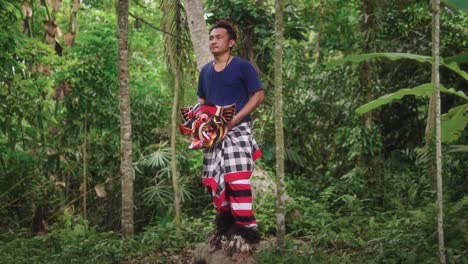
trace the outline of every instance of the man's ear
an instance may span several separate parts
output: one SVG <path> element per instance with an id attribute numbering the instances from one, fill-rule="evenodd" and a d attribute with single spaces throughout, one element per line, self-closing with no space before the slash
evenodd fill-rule
<path id="1" fill-rule="evenodd" d="M 235 40 L 231 39 L 230 39 L 228 44 L 231 49 L 235 44 L 236 43 Z"/>
<path id="2" fill-rule="evenodd" d="M 219 115 L 227 122 L 231 121 L 234 116 L 236 109 L 236 105 L 234 104 L 226 106 L 222 107 L 221 107 Z"/>

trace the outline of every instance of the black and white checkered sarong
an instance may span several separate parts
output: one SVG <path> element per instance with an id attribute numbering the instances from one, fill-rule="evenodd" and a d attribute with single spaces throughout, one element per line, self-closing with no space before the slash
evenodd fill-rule
<path id="1" fill-rule="evenodd" d="M 206 149 L 204 153 L 203 178 L 204 185 L 210 188 L 212 193 L 213 202 L 219 211 L 225 199 L 225 184 L 236 180 L 249 179 L 254 169 L 254 161 L 262 156 L 261 152 L 252 134 L 250 127 L 250 122 L 244 122 L 231 129 L 223 140 L 212 148 Z"/>

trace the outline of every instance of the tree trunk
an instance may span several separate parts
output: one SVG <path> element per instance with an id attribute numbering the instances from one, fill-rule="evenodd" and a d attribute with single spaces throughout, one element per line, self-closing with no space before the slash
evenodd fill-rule
<path id="1" fill-rule="evenodd" d="M 169 66 L 169 67 L 174 79 L 174 89 L 172 109 L 171 136 L 171 171 L 173 183 L 174 199 L 174 205 L 175 223 L 178 228 L 180 224 L 180 193 L 179 189 L 176 153 L 176 138 L 178 126 L 177 125 L 178 107 L 181 73 L 182 69 L 180 51 L 176 48 L 182 46 L 179 38 L 173 37 L 176 35 L 182 35 L 181 29 L 185 28 L 180 23 L 183 10 L 180 4 L 180 1 L 169 1 L 167 0 L 162 3 L 164 15 L 162 25 L 164 31 L 171 33 L 164 36 Z M 206 34 L 205 38 L 208 38 Z"/>
<path id="2" fill-rule="evenodd" d="M 180 207 L 179 194 L 178 175 L 176 153 L 176 145 L 177 127 L 178 106 L 179 82 L 179 68 L 175 61 L 174 55 L 171 49 L 169 52 L 169 58 L 172 70 L 173 70 L 174 84 L 174 91 L 172 109 L 171 134 L 171 169 L 173 182 L 174 200 L 174 206 L 175 220 L 176 226 L 180 226 Z"/>
<path id="3" fill-rule="evenodd" d="M 316 44 L 315 51 L 315 57 L 314 68 L 318 67 L 320 64 L 320 54 L 321 38 L 323 27 L 324 5 L 323 1 L 321 0 L 319 3 L 319 30 L 317 34 Z"/>
<path id="4" fill-rule="evenodd" d="M 362 0 L 362 16 L 363 20 L 362 23 L 362 27 L 364 35 L 363 48 L 363 53 L 368 53 L 372 52 L 373 41 L 375 34 L 375 17 L 373 13 L 373 8 L 371 0 Z M 360 75 L 359 77 L 361 85 L 365 88 L 365 93 L 366 103 L 372 101 L 374 97 L 372 85 L 372 66 L 370 62 L 366 61 L 360 65 Z M 372 111 L 369 111 L 365 117 L 365 124 L 368 129 L 371 129 L 372 125 Z"/>
<path id="5" fill-rule="evenodd" d="M 282 92 L 282 64 L 283 42 L 283 5 L 282 0 L 276 0 L 275 3 L 276 16 L 275 21 L 276 40 L 275 47 L 275 121 L 276 155 L 277 192 L 276 218 L 277 240 L 277 246 L 280 248 L 285 248 L 285 200 L 284 196 L 285 191 L 284 180 L 284 142 L 283 119 L 283 111 L 282 107 L 283 103 Z"/>
<path id="6" fill-rule="evenodd" d="M 121 162 L 120 169 L 122 189 L 122 208 L 121 231 L 124 236 L 132 236 L 134 232 L 133 215 L 133 179 L 132 156 L 132 136 L 131 117 L 130 98 L 129 79 L 128 56 L 128 14 L 129 4 L 128 0 L 118 0 L 117 4 L 118 26 L 118 75 L 120 106 L 120 125 L 121 147 L 120 156 L 121 154 Z"/>
<path id="7" fill-rule="evenodd" d="M 440 0 L 432 0 L 432 5 L 433 11 L 432 20 L 432 51 L 434 60 L 432 73 L 435 90 L 436 106 L 435 117 L 436 139 L 436 169 L 437 189 L 438 225 L 439 259 L 440 259 L 440 263 L 445 264 L 446 262 L 444 240 L 443 213 L 443 204 L 442 181 L 442 165 L 441 158 L 442 160 L 441 145 L 441 128 L 440 119 L 441 111 L 440 88 L 439 61 L 439 50 L 440 40 L 439 36 L 440 32 Z"/>
<path id="8" fill-rule="evenodd" d="M 23 23 L 23 33 L 27 33 L 28 37 L 32 37 L 33 34 L 32 29 L 33 8 L 33 2 L 32 0 L 30 1 L 24 1 L 23 4 L 23 12 L 24 16 Z"/>
<path id="9" fill-rule="evenodd" d="M 87 143 L 88 121 L 88 103 L 86 98 L 85 108 L 86 107 L 84 120 L 83 123 L 83 144 L 82 148 L 83 168 L 83 180 L 82 184 L 83 206 L 83 217 L 86 221 L 87 217 L 87 184 L 88 180 L 87 169 L 88 166 L 87 161 Z"/>
<path id="10" fill-rule="evenodd" d="M 72 14 L 71 23 L 71 32 L 74 36 L 77 33 L 78 29 L 77 18 L 77 14 L 80 4 L 80 0 L 73 0 Z"/>
<path id="11" fill-rule="evenodd" d="M 426 123 L 425 134 L 425 149 L 430 153 L 433 151 L 431 146 L 433 142 L 433 137 L 435 132 L 436 114 L 436 95 L 435 93 L 430 96 L 428 110 L 428 114 Z M 436 162 L 434 159 L 433 155 L 429 155 L 428 166 L 428 171 L 431 182 L 432 187 L 435 188 L 436 182 L 437 181 L 436 176 Z M 434 76 L 436 75 L 432 74 L 432 82 L 435 83 Z"/>
<path id="12" fill-rule="evenodd" d="M 254 40 L 255 38 L 253 28 L 243 27 L 238 32 L 238 38 L 237 40 L 239 47 L 238 51 L 240 56 L 249 60 L 257 71 L 257 72 L 261 72 L 261 71 L 256 62 L 256 58 L 254 50 Z"/>
<path id="13" fill-rule="evenodd" d="M 193 47 L 195 51 L 198 69 L 200 70 L 204 65 L 212 60 L 212 55 L 209 49 L 209 34 L 204 16 L 203 8 L 203 4 L 201 0 L 185 0 L 186 5 L 185 8 Z"/>

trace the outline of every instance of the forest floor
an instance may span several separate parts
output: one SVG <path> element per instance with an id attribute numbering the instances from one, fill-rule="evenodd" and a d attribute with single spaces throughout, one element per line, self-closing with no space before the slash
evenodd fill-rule
<path id="1" fill-rule="evenodd" d="M 126 264 L 147 263 L 152 263 L 157 264 L 161 263 L 180 264 L 194 264 L 194 259 L 195 249 L 196 245 L 180 250 L 176 250 L 170 251 L 167 250 L 163 251 L 155 251 L 153 255 L 129 256 L 124 259 L 122 263 Z M 276 239 L 274 236 L 272 236 L 262 240 L 259 244 L 255 253 L 257 254 L 265 250 L 271 249 L 275 243 Z"/>
<path id="2" fill-rule="evenodd" d="M 186 264 L 190 264 L 194 263 L 194 252 L 195 246 L 187 248 L 177 251 L 157 251 L 152 255 L 134 256 L 130 256 L 125 258 L 122 263 L 126 264 L 145 263 L 157 263 Z"/>

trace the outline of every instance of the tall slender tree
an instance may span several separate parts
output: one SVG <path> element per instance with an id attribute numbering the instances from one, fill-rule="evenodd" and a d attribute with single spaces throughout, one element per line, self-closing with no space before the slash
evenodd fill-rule
<path id="1" fill-rule="evenodd" d="M 432 53 L 434 61 L 432 68 L 432 79 L 435 90 L 435 117 L 436 139 L 436 175 L 437 189 L 438 225 L 439 259 L 442 264 L 446 263 L 444 239 L 443 212 L 442 170 L 442 164 L 441 160 L 442 156 L 441 149 L 441 111 L 440 88 L 440 78 L 439 67 L 440 63 L 439 58 L 440 36 L 440 0 L 432 0 Z"/>
<path id="2" fill-rule="evenodd" d="M 171 169 L 173 182 L 174 198 L 174 204 L 175 222 L 178 227 L 180 224 L 180 211 L 179 186 L 178 182 L 179 176 L 177 168 L 176 146 L 177 124 L 177 116 L 178 108 L 179 92 L 180 70 L 174 56 L 172 49 L 169 53 L 170 66 L 171 66 L 174 79 L 174 88 L 171 119 Z"/>
<path id="3" fill-rule="evenodd" d="M 323 30 L 324 10 L 325 9 L 323 0 L 320 0 L 317 6 L 319 11 L 319 25 L 316 40 L 315 55 L 315 59 L 314 66 L 315 68 L 319 66 L 320 62 L 320 49 L 322 34 Z"/>
<path id="4" fill-rule="evenodd" d="M 275 127 L 276 149 L 276 164 L 277 186 L 276 222 L 277 236 L 277 245 L 280 249 L 285 247 L 285 202 L 284 169 L 284 161 L 285 157 L 284 142 L 283 119 L 283 112 L 282 83 L 282 65 L 283 43 L 283 30 L 284 26 L 283 17 L 283 4 L 282 0 L 275 0 L 275 7 L 276 12 L 275 21 L 275 39 L 276 37 L 275 46 Z"/>
<path id="5" fill-rule="evenodd" d="M 132 132 L 131 119 L 130 96 L 129 77 L 128 54 L 128 22 L 129 0 L 117 0 L 118 41 L 118 78 L 120 105 L 120 122 L 121 162 L 120 169 L 122 189 L 122 208 L 121 231 L 124 236 L 132 236 L 134 233 L 133 210 L 133 178 L 132 155 Z"/>
<path id="6" fill-rule="evenodd" d="M 206 22 L 204 17 L 203 4 L 201 0 L 186 0 L 185 3 L 186 4 L 185 8 L 187 16 L 188 26 L 190 31 L 191 39 L 192 44 L 196 55 L 197 65 L 199 70 L 207 63 L 212 60 L 212 55 L 209 49 L 208 28 L 207 30 Z"/>
<path id="7" fill-rule="evenodd" d="M 375 18 L 374 9 L 375 1 L 367 0 L 362 0 L 362 21 L 361 25 L 363 32 L 363 44 L 362 42 L 363 53 L 370 53 L 373 51 L 375 31 Z M 360 80 L 361 86 L 363 86 L 365 90 L 365 97 L 367 102 L 373 101 L 374 97 L 372 85 L 372 65 L 370 61 L 366 61 L 360 64 L 359 78 Z M 365 124 L 368 129 L 371 129 L 372 125 L 372 111 L 369 111 L 366 115 L 365 120 Z"/>
<path id="8" fill-rule="evenodd" d="M 174 205 L 175 221 L 177 225 L 180 223 L 180 197 L 178 173 L 176 159 L 176 137 L 178 128 L 177 123 L 179 94 L 181 87 L 180 83 L 183 78 L 182 71 L 182 64 L 188 61 L 189 57 L 186 52 L 190 49 L 186 45 L 191 43 L 186 41 L 185 40 L 188 33 L 187 25 L 184 23 L 185 19 L 183 16 L 185 13 L 181 0 L 174 1 L 166 0 L 162 2 L 162 7 L 164 14 L 162 22 L 163 30 L 169 34 L 164 34 L 165 48 L 167 54 L 170 71 L 174 79 L 174 88 L 172 108 L 171 137 L 171 173 L 173 182 L 174 198 Z M 178 36 L 177 38 L 173 36 Z"/>

